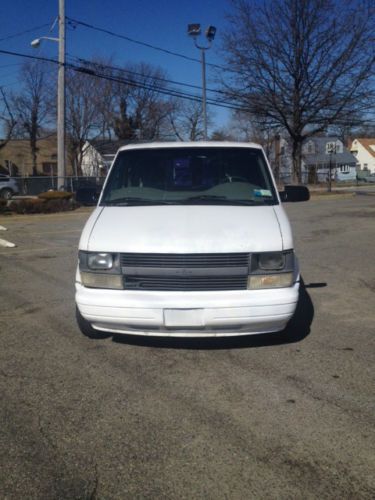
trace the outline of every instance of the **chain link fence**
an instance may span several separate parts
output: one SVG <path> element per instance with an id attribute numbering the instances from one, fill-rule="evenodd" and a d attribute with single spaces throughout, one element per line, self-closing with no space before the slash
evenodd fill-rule
<path id="1" fill-rule="evenodd" d="M 58 176 L 31 176 L 29 177 L 11 177 L 16 182 L 18 189 L 18 195 L 37 195 L 43 192 L 57 189 L 58 181 Z M 103 177 L 92 177 L 84 176 L 80 177 L 74 176 L 68 176 L 64 178 L 65 191 L 67 191 L 76 193 L 78 190 L 95 188 L 99 192 L 104 184 L 105 178 Z"/>

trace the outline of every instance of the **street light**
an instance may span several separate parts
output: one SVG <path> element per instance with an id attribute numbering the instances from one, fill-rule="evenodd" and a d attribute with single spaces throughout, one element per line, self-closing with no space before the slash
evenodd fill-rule
<path id="1" fill-rule="evenodd" d="M 34 48 L 38 48 L 40 45 L 42 40 L 47 39 L 45 40 L 50 40 L 54 41 L 59 42 L 59 38 L 53 37 L 49 37 L 43 36 L 41 37 L 36 39 L 31 42 L 31 46 Z"/>
<path id="2" fill-rule="evenodd" d="M 42 40 L 50 40 L 59 43 L 58 62 L 59 65 L 58 70 L 57 106 L 57 155 L 58 159 L 57 172 L 57 189 L 60 190 L 64 189 L 65 185 L 65 0 L 59 0 L 59 38 L 43 36 L 32 41 L 30 45 L 34 48 L 38 48 L 40 45 Z"/>
<path id="3" fill-rule="evenodd" d="M 203 46 L 198 44 L 197 39 L 201 34 L 201 28 L 200 24 L 188 24 L 188 35 L 193 38 L 195 46 L 201 51 L 202 75 L 202 107 L 204 127 L 204 140 L 207 140 L 207 121 L 206 98 L 206 74 L 205 51 L 211 47 L 212 42 L 214 39 L 216 32 L 216 27 L 209 25 L 205 32 L 205 36 L 208 42 L 208 46 Z"/>

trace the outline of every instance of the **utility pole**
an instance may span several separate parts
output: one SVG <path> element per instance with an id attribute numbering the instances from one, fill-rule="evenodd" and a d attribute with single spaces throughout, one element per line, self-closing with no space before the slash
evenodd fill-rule
<path id="1" fill-rule="evenodd" d="M 65 0 L 59 0 L 59 13 L 58 17 L 59 33 L 59 38 L 53 37 L 43 36 L 32 41 L 30 45 L 34 48 L 38 48 L 43 40 L 49 40 L 58 43 L 59 47 L 58 52 L 58 75 L 57 98 L 57 155 L 58 159 L 57 164 L 57 189 L 62 191 L 65 187 L 65 177 L 66 173 L 65 168 Z"/>
<path id="2" fill-rule="evenodd" d="M 58 72 L 58 85 L 57 108 L 57 154 L 58 158 L 57 173 L 58 174 L 57 185 L 57 190 L 63 190 L 65 186 L 65 125 L 65 0 L 59 0 L 59 48 L 58 61 L 59 65 Z"/>
<path id="3" fill-rule="evenodd" d="M 208 26 L 205 32 L 205 35 L 208 42 L 208 46 L 203 46 L 198 44 L 197 41 L 198 36 L 200 36 L 201 32 L 201 28 L 200 24 L 188 24 L 188 35 L 192 37 L 195 45 L 201 52 L 202 76 L 202 107 L 204 140 L 207 141 L 207 128 L 206 95 L 206 72 L 205 51 L 210 48 L 215 36 L 216 32 L 216 28 L 213 26 Z"/>
<path id="4" fill-rule="evenodd" d="M 202 108 L 203 118 L 204 136 L 204 140 L 207 141 L 207 121 L 206 100 L 206 70 L 205 53 L 206 49 L 204 49 L 200 48 L 201 52 L 202 72 Z"/>

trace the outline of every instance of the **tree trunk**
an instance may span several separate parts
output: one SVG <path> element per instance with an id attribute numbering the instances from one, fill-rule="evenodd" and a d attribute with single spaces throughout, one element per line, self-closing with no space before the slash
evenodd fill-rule
<path id="1" fill-rule="evenodd" d="M 302 180 L 302 170 L 301 166 L 302 162 L 302 138 L 297 137 L 293 139 L 292 151 L 293 169 L 293 176 L 292 174 L 294 184 L 300 184 Z"/>
<path id="2" fill-rule="evenodd" d="M 37 168 L 37 145 L 36 141 L 37 141 L 36 137 L 32 134 L 30 137 L 30 146 L 32 158 L 32 174 L 33 176 L 37 176 L 38 175 Z"/>

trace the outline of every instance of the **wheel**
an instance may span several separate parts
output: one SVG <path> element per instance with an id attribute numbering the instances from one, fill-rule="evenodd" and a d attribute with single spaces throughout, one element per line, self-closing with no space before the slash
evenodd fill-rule
<path id="1" fill-rule="evenodd" d="M 8 188 L 5 188 L 0 191 L 0 196 L 2 199 L 9 200 L 12 198 L 13 192 L 12 190 Z"/>
<path id="2" fill-rule="evenodd" d="M 110 333 L 102 332 L 99 331 L 94 329 L 91 325 L 81 314 L 77 306 L 76 309 L 76 317 L 77 323 L 82 334 L 89 338 L 96 339 L 104 339 L 110 337 L 111 335 Z"/>

